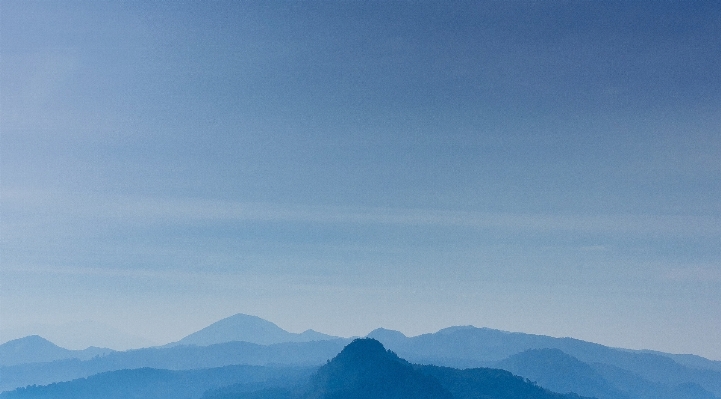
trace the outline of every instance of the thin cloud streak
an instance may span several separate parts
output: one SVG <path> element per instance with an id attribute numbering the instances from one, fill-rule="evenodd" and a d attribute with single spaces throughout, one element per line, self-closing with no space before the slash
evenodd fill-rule
<path id="1" fill-rule="evenodd" d="M 271 273 L 243 270 L 239 270 L 216 272 L 205 270 L 154 270 L 134 268 L 96 267 L 33 265 L 26 264 L 4 267 L 1 274 L 8 278 L 12 276 L 41 278 L 66 277 L 74 279 L 91 277 L 106 281 L 130 280 L 136 289 L 141 286 L 151 287 L 153 283 L 155 288 L 164 287 L 187 287 L 187 289 L 198 289 L 198 287 L 212 287 L 213 292 L 241 290 L 258 294 L 276 292 L 280 289 L 308 293 L 320 290 L 339 294 L 351 290 L 360 294 L 363 290 L 374 289 L 382 290 L 392 287 L 397 290 L 405 285 L 397 281 L 381 281 L 373 279 L 367 281 L 347 280 L 339 277 L 319 274 L 301 275 L 294 273 Z"/>
<path id="2" fill-rule="evenodd" d="M 405 226 L 452 227 L 512 231 L 527 233 L 575 232 L 579 233 L 711 237 L 721 235 L 721 220 L 713 216 L 681 215 L 636 215 L 632 214 L 598 215 L 529 214 L 457 211 L 449 210 L 335 206 L 317 206 L 194 199 L 170 199 L 125 197 L 82 199 L 65 196 L 35 195 L 33 202 L 26 202 L 29 193 L 9 191 L 3 196 L 4 208 L 32 215 L 48 212 L 53 214 L 100 221 L 110 219 L 122 223 L 152 224 L 156 223 L 189 224 L 200 222 L 243 221 L 336 224 L 389 225 Z"/>

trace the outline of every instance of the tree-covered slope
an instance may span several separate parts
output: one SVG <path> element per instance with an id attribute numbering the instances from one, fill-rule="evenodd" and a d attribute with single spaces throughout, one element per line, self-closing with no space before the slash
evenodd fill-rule
<path id="1" fill-rule="evenodd" d="M 312 376 L 308 385 L 294 390 L 266 390 L 254 392 L 233 392 L 226 391 L 221 394 L 206 396 L 206 399 L 402 399 L 410 398 L 449 399 L 565 399 L 579 398 L 576 394 L 565 395 L 552 392 L 540 387 L 533 383 L 504 370 L 483 368 L 461 370 L 446 367 L 413 365 L 400 358 L 394 353 L 384 348 L 381 343 L 373 339 L 357 339 L 347 346 L 333 359 L 323 366 Z"/>
<path id="2" fill-rule="evenodd" d="M 276 387 L 294 386 L 303 382 L 316 368 L 289 368 L 250 366 L 226 366 L 228 367 L 194 370 L 166 370 L 147 368 L 124 370 L 102 373 L 86 378 L 43 386 L 31 386 L 0 394 L 0 399 L 127 399 L 131 398 L 146 399 L 198 399 L 207 391 L 229 385 L 242 386 L 248 391 L 255 391 L 269 386 Z"/>
<path id="3" fill-rule="evenodd" d="M 496 367 L 497 362 L 525 351 L 536 349 L 557 349 L 588 365 L 598 364 L 620 369 L 641 379 L 648 386 L 660 385 L 660 391 L 674 391 L 678 386 L 697 387 L 692 390 L 688 389 L 683 392 L 703 392 L 702 396 L 689 396 L 693 398 L 706 398 L 709 393 L 721 399 L 721 372 L 714 369 L 715 363 L 702 358 L 692 358 L 696 367 L 681 364 L 674 360 L 674 355 L 619 349 L 571 338 L 558 338 L 531 334 L 508 332 L 486 328 L 478 328 L 471 326 L 459 326 L 443 329 L 435 333 L 409 337 L 395 331 L 379 329 L 372 332 L 367 336 L 376 338 L 396 353 L 412 362 L 462 368 L 475 367 Z M 622 379 L 616 381 L 616 374 L 612 373 L 605 379 L 613 386 L 612 390 L 624 392 L 628 397 L 635 399 L 645 399 L 649 397 L 640 395 L 622 388 L 624 384 Z M 561 363 L 553 365 L 557 368 L 564 368 L 563 359 L 556 359 Z M 538 361 L 545 362 L 550 360 L 538 358 Z M 624 399 L 622 394 L 613 398 Z M 682 357 L 688 364 L 689 359 Z"/>
<path id="4" fill-rule="evenodd" d="M 194 370 L 165 370 L 146 368 L 108 372 L 67 382 L 22 388 L 0 394 L 0 399 L 108 399 L 133 398 L 156 399 L 297 399 L 553 399 L 572 399 L 578 396 L 553 393 L 507 371 L 481 368 L 462 370 L 444 367 L 412 365 L 384 347 L 380 342 L 372 339 L 356 339 L 348 345 L 330 361 L 318 368 L 291 368 L 251 366 L 239 366 Z"/>
<path id="5" fill-rule="evenodd" d="M 417 371 L 411 365 L 383 347 L 381 343 L 372 339 L 357 339 L 343 349 L 333 360 L 321 367 L 313 377 L 308 391 L 301 396 L 305 399 L 382 399 L 386 398 L 409 399 L 453 399 L 452 395 L 435 379 Z"/>
<path id="6" fill-rule="evenodd" d="M 180 346 L 165 348 L 150 348 L 120 352 L 114 352 L 108 355 L 84 361 L 74 359 L 43 363 L 24 364 L 0 368 L 0 392 L 30 385 L 43 385 L 86 377 L 103 372 L 150 367 L 159 369 L 182 370 L 219 367 L 238 364 L 255 365 L 296 365 L 319 366 L 334 356 L 347 344 L 349 340 L 328 340 L 322 341 L 277 344 L 265 346 L 243 342 L 232 342 L 207 346 Z"/>

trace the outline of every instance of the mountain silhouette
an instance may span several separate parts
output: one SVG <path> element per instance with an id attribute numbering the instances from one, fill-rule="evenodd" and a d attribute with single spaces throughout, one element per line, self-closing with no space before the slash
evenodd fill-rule
<path id="1" fill-rule="evenodd" d="M 0 364 L 5 365 L 10 365 L 34 362 L 42 362 L 63 359 L 72 357 L 72 351 L 60 347 L 45 339 L 37 335 L 34 335 L 26 337 L 12 340 L 0 345 Z"/>
<path id="2" fill-rule="evenodd" d="M 408 339 L 408 337 L 402 333 L 398 331 L 381 328 L 377 328 L 367 335 L 368 338 L 372 338 L 377 340 L 381 342 L 386 346 L 391 347 L 396 345 L 400 345 Z"/>
<path id="3" fill-rule="evenodd" d="M 82 350 L 89 347 L 109 348 L 113 350 L 125 350 L 158 345 L 158 343 L 121 330 L 103 323 L 91 320 L 83 320 L 79 321 L 70 321 L 58 324 L 35 323 L 35 324 L 11 328 L 0 328 L 0 337 L 4 337 L 5 341 L 33 335 L 38 335 L 63 348 L 71 350 Z"/>
<path id="4" fill-rule="evenodd" d="M 535 391 L 525 384 L 523 377 L 534 381 L 541 387 L 558 392 L 572 392 L 601 399 L 721 399 L 721 374 L 716 370 L 717 362 L 691 355 L 673 355 L 657 352 L 624 350 L 569 338 L 558 338 L 466 326 L 445 328 L 435 333 L 409 337 L 397 331 L 382 329 L 373 330 L 369 335 L 403 359 L 416 364 L 433 364 L 437 366 L 412 366 L 415 371 L 433 377 L 455 397 L 473 397 L 457 390 L 455 381 L 476 381 L 471 392 L 480 392 L 492 385 L 478 381 L 495 382 L 506 381 L 499 385 L 501 391 L 489 390 L 490 397 L 498 397 L 500 391 L 512 399 L 515 392 Z M 269 322 L 253 316 L 236 315 L 214 324 L 186 338 L 185 345 L 178 343 L 168 346 L 118 352 L 93 348 L 82 351 L 73 351 L 62 348 L 38 336 L 26 337 L 0 346 L 0 391 L 31 385 L 40 385 L 71 380 L 109 371 L 147 367 L 173 370 L 211 368 L 235 364 L 320 366 L 341 352 L 352 340 L 346 339 L 315 340 L 329 336 L 310 330 L 301 334 L 292 334 Z M 253 392 L 256 398 L 287 396 L 298 393 L 269 387 L 269 392 Z M 203 345 L 201 339 L 227 341 L 219 344 Z M 494 370 L 483 367 L 498 367 L 508 371 Z M 275 340 L 285 341 L 277 344 L 267 344 Z M 509 371 L 521 377 L 520 383 Z M 190 344 L 191 337 L 199 343 Z M 260 341 L 266 344 L 252 343 L 247 341 Z"/>
<path id="5" fill-rule="evenodd" d="M 29 385 L 42 385 L 85 377 L 100 373 L 124 369 L 151 368 L 176 370 L 210 368 L 239 364 L 252 365 L 283 365 L 320 366 L 337 354 L 350 342 L 346 339 L 306 342 L 292 342 L 269 345 L 261 345 L 244 342 L 230 342 L 206 346 L 187 345 L 162 348 L 149 348 L 119 352 L 113 352 L 107 355 L 83 361 L 76 359 L 68 359 L 45 363 L 34 363 L 0 367 L 0 391 L 9 390 Z"/>
<path id="6" fill-rule="evenodd" d="M 101 356 L 113 352 L 111 349 L 91 347 L 83 350 L 71 350 L 63 348 L 37 335 L 32 335 L 22 338 L 12 340 L 0 345 L 0 366 L 11 366 L 29 363 L 48 362 L 65 359 L 75 359 L 86 360 L 97 356 Z"/>
<path id="7" fill-rule="evenodd" d="M 387 351 L 379 341 L 367 338 L 355 340 L 348 345 L 333 359 L 328 363 L 320 368 L 312 380 L 310 391 L 302 396 L 306 399 L 379 399 L 404 398 L 453 399 L 452 395 L 442 387 L 438 381 L 414 370 L 413 366 L 401 359 L 391 351 Z"/>
<path id="8" fill-rule="evenodd" d="M 363 338 L 355 340 L 345 347 L 336 357 L 320 368 L 316 374 L 311 378 L 310 389 L 301 395 L 289 396 L 304 399 L 399 399 L 407 398 L 465 399 L 579 399 L 579 395 L 571 394 L 564 395 L 549 391 L 504 370 L 483 368 L 461 370 L 447 367 L 411 364 L 383 346 L 379 341 L 371 338 Z M 256 397 L 265 399 L 262 395 Z"/>
<path id="9" fill-rule="evenodd" d="M 411 362 L 461 368 L 486 367 L 496 367 L 497 362 L 530 349 L 557 349 L 592 367 L 617 391 L 621 391 L 630 398 L 647 399 L 659 392 L 667 392 L 681 386 L 678 390 L 688 396 L 703 391 L 721 398 L 721 374 L 713 368 L 716 363 L 704 358 L 673 355 L 658 352 L 636 351 L 615 348 L 571 338 L 560 338 L 468 326 L 457 326 L 443 329 L 438 332 L 403 338 L 402 334 L 388 330 L 373 332 L 387 347 Z M 694 365 L 688 366 L 675 362 L 674 357 L 688 363 L 693 361 Z M 563 369 L 563 359 L 556 359 L 562 362 L 552 367 Z M 707 398 L 705 393 L 694 398 Z"/>
<path id="10" fill-rule="evenodd" d="M 268 345 L 287 342 L 306 342 L 326 340 L 338 338 L 311 330 L 298 334 L 286 331 L 271 322 L 258 317 L 244 314 L 237 314 L 216 322 L 202 329 L 166 346 L 189 345 L 205 346 L 236 341 L 248 342 L 263 345 Z"/>
<path id="11" fill-rule="evenodd" d="M 0 394 L 0 398 L 16 399 L 43 398 L 63 399 L 118 398 L 197 398 L 205 391 L 204 399 L 441 399 L 578 399 L 578 395 L 551 392 L 505 370 L 482 368 L 461 370 L 445 367 L 412 365 L 373 339 L 363 337 L 348 344 L 333 358 L 318 368 L 295 368 L 244 366 L 231 366 L 190 370 L 164 370 L 149 368 L 113 371 L 71 381 L 41 386 L 31 386 Z M 699 387 L 689 385 L 680 388 L 693 393 Z M 202 349 L 206 347 L 189 346 L 172 349 Z"/>
<path id="12" fill-rule="evenodd" d="M 629 396 L 616 389 L 588 364 L 581 361 L 557 349 L 532 349 L 517 354 L 495 364 L 494 367 L 510 371 L 515 374 L 529 379 L 550 390 L 563 393 L 568 392 L 573 392 L 583 395 L 591 396 L 601 399 L 628 399 Z"/>
<path id="13" fill-rule="evenodd" d="M 225 386 L 232 386 L 238 391 L 252 391 L 269 387 L 293 386 L 305 382 L 315 368 L 290 368 L 236 365 L 227 367 L 190 370 L 169 370 L 149 368 L 127 369 L 101 373 L 86 378 L 40 386 L 35 385 L 0 393 L 0 399 L 127 399 L 131 398 L 144 399 L 198 399 L 206 392 L 218 389 Z"/>

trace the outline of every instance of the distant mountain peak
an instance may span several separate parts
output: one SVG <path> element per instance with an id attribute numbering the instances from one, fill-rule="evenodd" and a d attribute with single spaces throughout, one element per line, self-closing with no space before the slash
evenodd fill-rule
<path id="1" fill-rule="evenodd" d="M 64 349 L 55 344 L 48 340 L 38 335 L 30 335 L 25 337 L 14 339 L 0 345 L 0 347 L 6 348 L 8 349 L 13 348 L 17 348 L 30 347 L 47 349 L 48 348 L 53 348 Z"/>
<path id="2" fill-rule="evenodd" d="M 382 328 L 377 328 L 369 333 L 366 337 L 376 339 L 380 341 L 391 340 L 400 340 L 405 339 L 408 337 L 399 331 Z"/>
<path id="3" fill-rule="evenodd" d="M 464 326 L 453 326 L 445 328 L 442 329 L 437 332 L 437 334 L 448 334 L 455 333 L 461 331 L 467 331 L 476 330 L 480 329 L 472 325 L 466 325 Z"/>
<path id="4" fill-rule="evenodd" d="M 316 341 L 332 339 L 337 338 L 311 329 L 308 329 L 297 335 L 300 337 L 304 339 L 305 340 L 312 341 Z"/>
<path id="5" fill-rule="evenodd" d="M 0 345 L 0 365 L 4 366 L 41 361 L 48 361 L 71 357 L 72 352 L 64 348 L 58 346 L 46 339 L 38 335 L 31 335 L 25 337 L 12 340 Z"/>
<path id="6" fill-rule="evenodd" d="M 95 356 L 103 356 L 113 351 L 106 348 L 90 347 L 83 350 L 71 350 L 61 347 L 46 339 L 38 335 L 31 335 L 25 337 L 12 340 L 0 345 L 0 366 L 8 366 L 26 363 L 49 362 L 57 360 L 75 358 L 83 360 L 91 358 Z"/>
<path id="7" fill-rule="evenodd" d="M 237 313 L 220 320 L 214 324 L 222 322 L 232 322 L 247 321 L 251 321 L 262 324 L 276 326 L 274 327 L 280 328 L 276 324 L 261 318 L 257 316 L 241 313 Z"/>
<path id="8" fill-rule="evenodd" d="M 399 331 L 380 327 L 375 329 L 368 334 L 368 336 L 375 334 L 383 333 L 384 334 L 392 334 L 407 337 L 406 335 Z"/>
<path id="9" fill-rule="evenodd" d="M 228 342 L 240 341 L 263 345 L 267 345 L 286 342 L 303 342 L 327 340 L 337 338 L 311 330 L 307 330 L 300 334 L 291 333 L 271 322 L 256 316 L 239 313 L 218 321 L 169 345 L 169 346 L 190 345 L 205 346 Z"/>

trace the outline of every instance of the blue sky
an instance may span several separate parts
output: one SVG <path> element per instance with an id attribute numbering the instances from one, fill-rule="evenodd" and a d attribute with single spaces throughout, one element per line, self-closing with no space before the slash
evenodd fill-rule
<path id="1" fill-rule="evenodd" d="M 50 2 L 4 1 L 1 8 L 0 143 L 2 234 L 0 309 L 3 329 L 91 320 L 160 343 L 177 339 L 223 317 L 242 312 L 266 318 L 293 332 L 310 328 L 343 336 L 362 335 L 381 325 L 412 335 L 461 324 L 585 339 L 609 345 L 695 353 L 721 360 L 721 129 L 721 7 L 715 2 L 632 4 L 625 2 L 338 2 Z"/>

